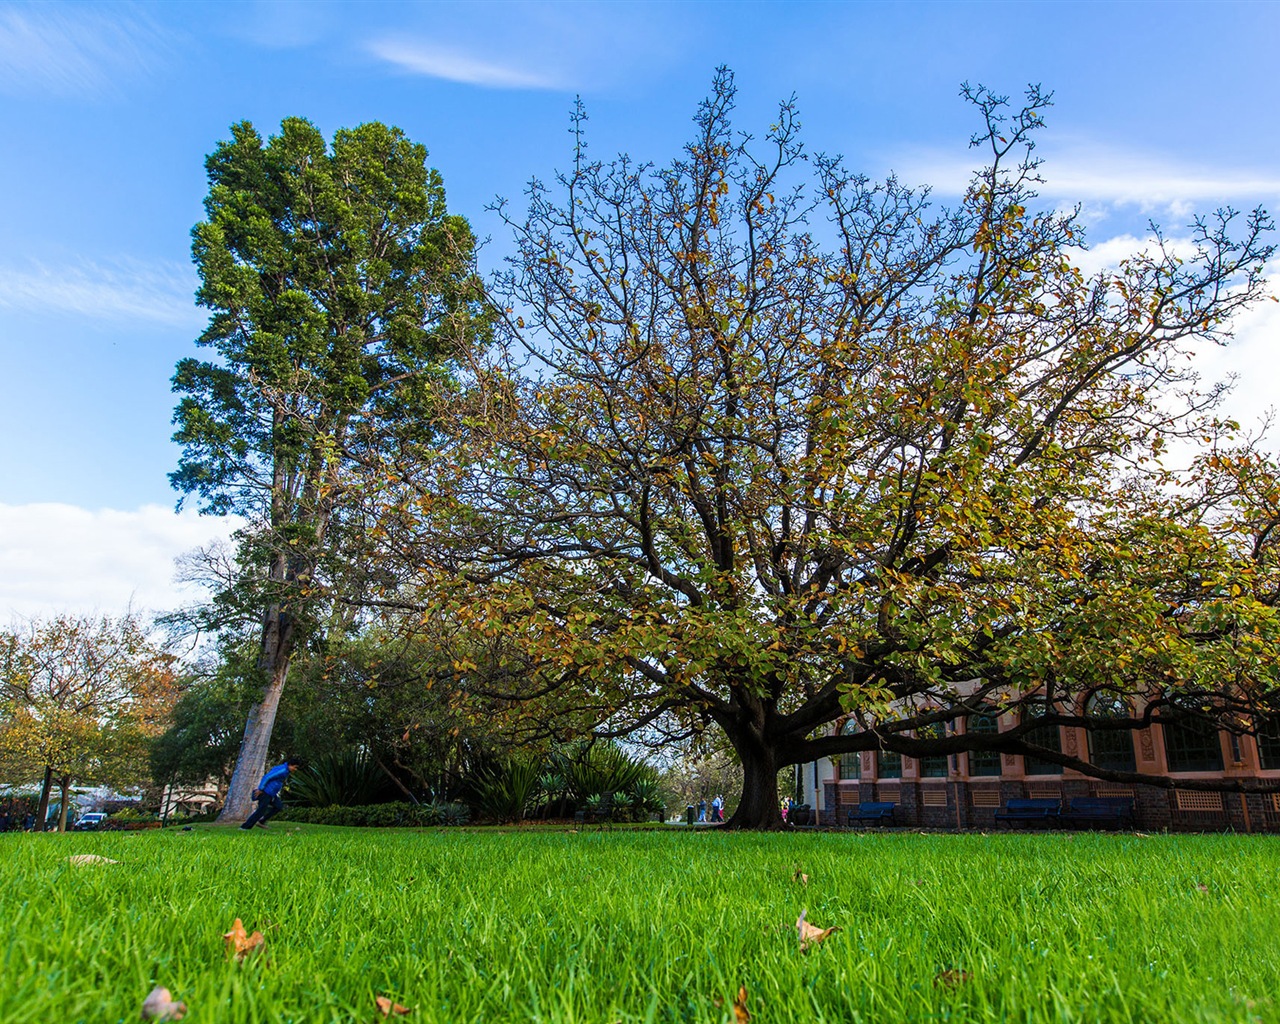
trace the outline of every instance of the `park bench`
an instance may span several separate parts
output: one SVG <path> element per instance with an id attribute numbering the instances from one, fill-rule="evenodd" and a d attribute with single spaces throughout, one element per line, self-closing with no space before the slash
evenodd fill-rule
<path id="1" fill-rule="evenodd" d="M 1126 824 L 1132 825 L 1134 802 L 1132 798 L 1120 797 L 1075 797 L 1070 800 L 1066 809 L 1060 813 L 1062 820 L 1070 824 L 1085 827 L 1113 827 L 1118 828 Z"/>
<path id="2" fill-rule="evenodd" d="M 893 823 L 894 809 L 896 805 L 891 802 L 861 802 L 856 809 L 851 807 L 848 812 L 848 823 L 851 827 L 857 822 L 866 822 L 880 825 Z"/>
<path id="3" fill-rule="evenodd" d="M 813 827 L 816 822 L 816 814 L 806 803 L 790 808 L 787 819 L 789 825 L 793 827 Z"/>
<path id="4" fill-rule="evenodd" d="M 1058 799 L 1046 798 L 1013 798 L 1008 800 L 1004 809 L 996 812 L 994 816 L 997 823 L 1037 825 L 1047 827 L 1058 819 L 1062 805 Z"/>

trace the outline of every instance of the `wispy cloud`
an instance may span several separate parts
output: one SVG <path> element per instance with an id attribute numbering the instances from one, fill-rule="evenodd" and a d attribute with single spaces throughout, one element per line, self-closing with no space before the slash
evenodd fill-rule
<path id="1" fill-rule="evenodd" d="M 543 72 L 533 71 L 510 64 L 500 64 L 480 59 L 458 49 L 402 40 L 382 39 L 371 42 L 368 48 L 373 55 L 411 73 L 490 88 L 519 89 L 554 89 L 563 88 L 561 81 L 555 76 Z"/>
<path id="2" fill-rule="evenodd" d="M 204 517 L 151 504 L 135 510 L 89 509 L 58 503 L 37 503 L 22 505 L 0 505 L 0 625 L 9 617 L 55 614 L 59 612 L 120 614 L 131 607 L 137 611 L 169 611 L 199 596 L 175 582 L 174 558 L 192 549 L 229 536 L 242 523 L 234 517 Z"/>
<path id="3" fill-rule="evenodd" d="M 1165 157 L 1088 144 L 1044 146 L 1036 152 L 1045 159 L 1040 171 L 1045 180 L 1038 190 L 1046 197 L 1084 203 L 1136 207 L 1144 211 L 1167 207 L 1181 214 L 1193 205 L 1247 202 L 1280 198 L 1280 176 L 1244 169 L 1228 169 L 1194 166 Z M 965 188 L 980 162 L 975 159 L 959 159 L 919 150 L 890 161 L 893 167 L 904 181 L 926 183 L 945 194 L 958 194 Z"/>
<path id="4" fill-rule="evenodd" d="M 0 8 L 0 92 L 68 96 L 95 96 L 114 91 L 120 82 L 154 70 L 169 47 L 166 35 L 148 19 L 119 8 L 109 11 L 77 5 L 70 9 L 48 5 L 14 6 Z"/>
<path id="5" fill-rule="evenodd" d="M 0 308 L 25 313 L 56 313 L 110 320 L 140 320 L 169 325 L 190 327 L 203 319 L 192 298 L 197 283 L 192 269 L 179 264 L 146 264 L 130 260 L 122 260 L 110 265 L 88 262 L 56 267 L 37 262 L 17 266 L 0 264 Z"/>

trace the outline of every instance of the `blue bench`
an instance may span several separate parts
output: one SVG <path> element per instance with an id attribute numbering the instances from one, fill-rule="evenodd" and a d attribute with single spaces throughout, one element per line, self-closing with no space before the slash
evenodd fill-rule
<path id="1" fill-rule="evenodd" d="M 1013 798 L 1008 800 L 1004 809 L 995 813 L 995 819 L 998 825 L 1002 823 L 1035 825 L 1047 827 L 1058 820 L 1061 809 L 1061 800 L 1049 798 Z"/>
<path id="2" fill-rule="evenodd" d="M 1133 821 L 1134 802 L 1132 798 L 1114 797 L 1075 797 L 1070 800 L 1066 809 L 1061 812 L 1060 818 L 1069 824 L 1086 827 L 1113 827 L 1118 828 L 1125 824 L 1132 825 Z"/>
<path id="3" fill-rule="evenodd" d="M 851 826 L 858 822 L 868 822 L 880 825 L 893 823 L 893 819 L 895 804 L 891 802 L 861 802 L 856 809 L 852 808 L 848 811 L 848 824 Z"/>

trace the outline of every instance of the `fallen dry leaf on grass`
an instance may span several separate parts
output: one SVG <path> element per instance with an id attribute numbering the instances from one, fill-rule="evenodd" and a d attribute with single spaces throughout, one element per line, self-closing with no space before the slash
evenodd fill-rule
<path id="1" fill-rule="evenodd" d="M 141 1020 L 152 1020 L 160 1022 L 181 1020 L 185 1016 L 187 1008 L 185 1003 L 180 1001 L 174 1001 L 169 990 L 163 987 L 155 987 L 141 1004 Z"/>
<path id="2" fill-rule="evenodd" d="M 70 864 L 79 866 L 97 863 L 115 864 L 119 863 L 118 861 L 105 857 L 94 854 L 79 854 L 71 855 L 68 859 Z"/>
<path id="3" fill-rule="evenodd" d="M 251 935 L 247 934 L 241 919 L 236 917 L 232 929 L 228 932 L 223 934 L 224 941 L 229 949 L 233 949 L 236 960 L 243 960 L 248 953 L 262 945 L 264 941 L 264 935 L 259 931 L 254 931 Z"/>
<path id="4" fill-rule="evenodd" d="M 389 998 L 382 996 L 376 996 L 375 1002 L 379 1011 L 384 1017 L 388 1017 L 392 1015 L 406 1015 L 411 1012 L 411 1008 L 394 1002 Z"/>
<path id="5" fill-rule="evenodd" d="M 951 969 L 938 972 L 935 976 L 933 983 L 935 987 L 940 986 L 951 989 L 972 981 L 973 976 L 971 972 L 959 969 Z"/>
<path id="6" fill-rule="evenodd" d="M 752 1017 L 746 1007 L 747 993 L 745 986 L 740 986 L 737 997 L 732 1005 L 737 1024 L 748 1024 Z M 723 1007 L 725 1000 L 717 995 L 713 1000 L 713 1005 L 718 1009 Z"/>
<path id="7" fill-rule="evenodd" d="M 1198 891 L 1203 892 L 1208 892 L 1209 888 L 1206 884 L 1198 884 L 1196 887 Z"/>
<path id="8" fill-rule="evenodd" d="M 802 911 L 796 923 L 800 944 L 801 952 L 807 952 L 812 947 L 822 942 L 831 935 L 839 931 L 839 927 L 820 928 L 808 923 L 805 919 L 807 911 Z"/>
<path id="9" fill-rule="evenodd" d="M 809 881 L 809 876 L 801 871 L 800 867 L 796 867 L 792 877 L 792 881 L 798 881 L 803 885 L 807 886 Z"/>

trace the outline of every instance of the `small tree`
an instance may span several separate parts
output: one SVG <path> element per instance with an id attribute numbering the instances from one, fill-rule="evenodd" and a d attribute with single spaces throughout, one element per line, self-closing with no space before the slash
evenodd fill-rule
<path id="1" fill-rule="evenodd" d="M 73 782 L 135 784 L 148 779 L 147 757 L 150 738 L 162 731 L 176 690 L 172 658 L 151 644 L 136 619 L 131 617 L 91 619 L 60 616 L 45 622 L 31 621 L 22 629 L 0 632 L 0 763 L 9 777 L 44 776 L 36 828 L 43 829 L 53 782 L 61 788 L 60 828 L 65 828 L 68 792 Z"/>
<path id="2" fill-rule="evenodd" d="M 1034 88 L 1020 112 L 984 89 L 964 89 L 983 124 L 974 141 L 989 157 L 953 210 L 934 209 L 928 191 L 850 173 L 839 159 L 803 154 L 793 105 L 785 104 L 762 146 L 732 131 L 733 79 L 723 71 L 696 116 L 696 137 L 668 167 L 589 159 L 579 112 L 573 167 L 551 186 L 531 185 L 527 217 L 509 217 L 518 251 L 495 287 L 509 362 L 492 417 L 471 450 L 418 475 L 420 491 L 452 497 L 417 505 L 412 527 L 421 584 L 439 614 L 508 643 L 562 708 L 595 709 L 603 736 L 641 729 L 680 738 L 719 725 L 742 761 L 744 790 L 730 825 L 780 827 L 777 772 L 788 765 L 876 748 L 919 757 L 979 749 L 1035 755 L 1100 775 L 1101 768 L 1036 743 L 1036 729 L 1061 723 L 1133 730 L 1161 715 L 1203 714 L 1229 724 L 1276 684 L 1275 539 L 1250 527 L 1222 459 L 1178 476 L 1160 461 L 1170 437 L 1205 437 L 1218 447 L 1234 425 L 1217 421 L 1186 363 L 1191 343 L 1225 338 L 1233 315 L 1262 294 L 1268 216 L 1225 211 L 1194 224 L 1191 242 L 1177 251 L 1160 240 L 1116 269 L 1086 278 L 1072 260 L 1084 232 L 1074 212 L 1035 211 L 1033 137 L 1049 99 Z M 1088 693 L 1108 686 L 1141 696 L 1144 710 L 1097 722 L 1083 711 Z M 936 725 L 1027 706 L 1022 726 L 998 734 Z M 511 368 L 523 357 L 539 368 L 526 376 Z"/>
<path id="3" fill-rule="evenodd" d="M 441 177 L 426 166 L 426 151 L 397 129 L 374 123 L 336 133 L 331 146 L 308 121 L 287 118 L 278 134 L 265 142 L 249 123 L 240 123 L 208 159 L 207 219 L 194 228 L 193 256 L 202 281 L 197 300 L 213 313 L 199 344 L 213 349 L 213 360 L 183 359 L 172 382 L 182 398 L 174 416 L 183 456 L 171 479 L 177 490 L 200 497 L 202 512 L 243 514 L 250 522 L 242 536 L 242 560 L 251 570 L 236 580 L 240 603 L 260 608 L 259 700 L 250 711 L 222 818 L 243 819 L 267 754 L 276 712 L 294 650 L 312 632 L 343 549 L 358 547 L 358 509 L 368 492 L 344 473 L 381 446 L 413 447 L 430 438 L 438 395 L 448 387 L 448 364 L 477 338 L 479 286 L 472 272 L 474 239 L 465 219 L 447 214 Z"/>

